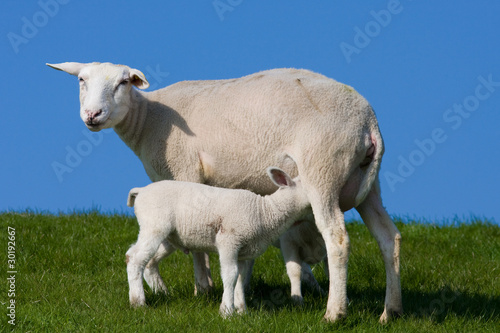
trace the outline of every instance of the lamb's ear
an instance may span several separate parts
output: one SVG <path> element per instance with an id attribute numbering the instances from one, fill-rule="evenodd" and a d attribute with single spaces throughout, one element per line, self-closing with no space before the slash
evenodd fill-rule
<path id="1" fill-rule="evenodd" d="M 66 63 L 52 64 L 46 63 L 46 65 L 57 70 L 60 70 L 68 73 L 75 76 L 78 76 L 82 68 L 88 65 L 89 64 L 84 63 L 72 62 L 64 62 Z"/>
<path id="2" fill-rule="evenodd" d="M 140 89 L 146 89 L 149 87 L 149 83 L 142 72 L 136 69 L 130 69 L 130 77 L 131 83 Z"/>
<path id="3" fill-rule="evenodd" d="M 287 173 L 280 169 L 275 167 L 270 167 L 266 170 L 270 178 L 273 182 L 274 184 L 280 187 L 287 187 L 295 185 L 295 183 L 290 177 Z"/>

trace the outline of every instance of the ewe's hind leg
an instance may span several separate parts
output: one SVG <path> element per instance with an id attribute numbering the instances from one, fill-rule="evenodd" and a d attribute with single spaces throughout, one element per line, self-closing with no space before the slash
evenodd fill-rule
<path id="1" fill-rule="evenodd" d="M 355 158 L 356 154 L 353 145 L 357 142 L 336 142 L 335 149 L 325 146 L 323 151 L 332 151 L 334 155 L 326 154 L 314 155 L 310 153 L 307 147 L 303 148 L 304 155 L 297 163 L 298 171 L 303 185 L 311 204 L 316 226 L 324 241 L 328 260 L 329 276 L 329 293 L 324 320 L 333 322 L 347 315 L 347 266 L 350 246 L 349 237 L 345 226 L 344 215 L 340 207 L 340 194 L 350 175 L 358 162 Z M 322 139 L 318 144 L 324 146 L 326 141 Z M 335 134 L 337 138 L 342 138 L 341 134 Z M 315 149 L 316 152 L 321 151 L 321 147 Z M 308 142 L 310 148 L 314 142 Z"/>
<path id="2" fill-rule="evenodd" d="M 347 294 L 347 266 L 350 247 L 349 237 L 345 227 L 344 215 L 337 206 L 333 216 L 326 214 L 319 214 L 319 218 L 325 225 L 320 229 L 324 238 L 327 251 L 329 274 L 329 294 L 325 319 L 329 321 L 334 321 L 347 315 L 347 305 L 348 301 Z"/>
<path id="3" fill-rule="evenodd" d="M 385 323 L 394 315 L 399 315 L 403 312 L 400 279 L 400 263 L 399 265 L 401 235 L 383 206 L 380 194 L 380 187 L 377 180 L 364 202 L 356 208 L 371 233 L 377 241 L 383 256 L 386 272 L 386 292 L 384 312 L 380 318 L 380 322 Z"/>
<path id="4" fill-rule="evenodd" d="M 323 196 L 311 194 L 311 204 L 317 226 L 325 242 L 327 254 L 329 271 L 329 294 L 325 316 L 325 320 L 330 321 L 335 321 L 347 315 L 347 265 L 349 253 L 349 238 L 345 226 L 344 215 L 340 209 L 337 198 L 324 194 Z"/>
<path id="5" fill-rule="evenodd" d="M 213 282 L 210 271 L 209 258 L 208 253 L 197 253 L 193 252 L 193 261 L 195 277 L 195 296 L 199 293 L 206 293 L 210 292 L 213 288 Z"/>
<path id="6" fill-rule="evenodd" d="M 149 260 L 154 256 L 162 240 L 158 238 L 143 237 L 139 236 L 137 243 L 130 248 L 126 253 L 127 263 L 127 270 L 129 286 L 129 296 L 130 304 L 135 307 L 145 305 L 145 296 L 142 281 L 144 269 Z"/>
<path id="7" fill-rule="evenodd" d="M 154 293 L 162 292 L 167 294 L 167 288 L 164 282 L 159 273 L 159 262 L 163 259 L 171 254 L 176 250 L 168 241 L 164 240 L 160 245 L 155 255 L 151 259 L 146 266 L 144 272 L 144 278 L 147 283 Z"/>

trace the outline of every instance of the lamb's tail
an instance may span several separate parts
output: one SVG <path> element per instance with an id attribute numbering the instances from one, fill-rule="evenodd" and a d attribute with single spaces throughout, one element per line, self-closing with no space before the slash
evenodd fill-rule
<path id="1" fill-rule="evenodd" d="M 383 142 L 378 125 L 375 124 L 371 130 L 371 142 L 374 148 L 373 153 L 369 154 L 372 156 L 366 156 L 372 158 L 367 167 L 365 176 L 362 181 L 357 195 L 355 199 L 355 207 L 362 203 L 368 194 L 371 189 L 379 171 L 380 166 L 383 153 L 384 153 L 384 147 Z"/>
<path id="2" fill-rule="evenodd" d="M 135 200 L 138 194 L 139 194 L 140 188 L 134 188 L 130 190 L 127 201 L 127 206 L 129 207 L 133 207 L 135 202 Z"/>

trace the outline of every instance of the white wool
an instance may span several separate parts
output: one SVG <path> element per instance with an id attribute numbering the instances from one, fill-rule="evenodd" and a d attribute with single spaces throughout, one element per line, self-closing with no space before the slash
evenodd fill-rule
<path id="1" fill-rule="evenodd" d="M 130 291 L 129 296 L 131 305 L 136 306 L 146 305 L 142 280 L 145 265 L 154 257 L 161 243 L 166 247 L 172 246 L 188 252 L 218 252 L 221 266 L 221 274 L 224 287 L 224 292 L 220 309 L 222 316 L 228 316 L 236 310 L 243 313 L 246 309 L 243 291 L 243 280 L 249 265 L 247 261 L 258 256 L 299 218 L 308 211 L 309 202 L 298 179 L 293 180 L 282 170 L 275 168 L 268 168 L 270 179 L 281 188 L 273 194 L 263 197 L 246 190 L 217 188 L 201 184 L 177 181 L 160 181 L 141 188 L 135 188 L 130 191 L 127 204 L 134 207 L 140 228 L 138 240 L 127 252 L 127 268 Z M 166 287 L 161 278 L 156 281 L 158 288 L 166 291 Z"/>

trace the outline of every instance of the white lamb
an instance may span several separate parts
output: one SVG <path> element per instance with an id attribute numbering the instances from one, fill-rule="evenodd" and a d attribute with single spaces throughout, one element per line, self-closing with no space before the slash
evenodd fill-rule
<path id="1" fill-rule="evenodd" d="M 150 92 L 141 92 L 133 88 L 145 89 L 150 85 L 140 71 L 126 66 L 107 63 L 82 63 L 68 62 L 49 66 L 79 77 L 80 84 L 80 117 L 92 132 L 111 127 L 141 160 L 148 175 L 152 181 L 171 179 L 207 184 L 220 187 L 245 189 L 263 195 L 272 193 L 277 189 L 268 179 L 264 170 L 269 164 L 279 167 L 293 177 L 299 175 L 305 192 L 310 201 L 315 223 L 324 240 L 329 267 L 329 294 L 325 316 L 327 321 L 334 321 L 347 315 L 347 266 L 350 244 L 343 213 L 353 208 L 357 210 L 378 244 L 384 260 L 386 275 L 385 307 L 379 321 L 386 322 L 392 315 L 402 313 L 402 303 L 399 268 L 401 235 L 382 204 L 378 174 L 384 150 L 384 145 L 373 109 L 367 101 L 351 87 L 311 71 L 292 69 L 277 69 L 260 72 L 237 79 L 181 82 Z M 208 256 L 196 252 L 193 257 L 197 287 L 208 288 L 213 284 L 209 274 Z M 150 266 L 146 270 L 152 281 L 159 280 L 157 262 L 171 250 L 161 245 Z M 207 164 L 201 153 L 206 152 L 213 159 Z"/>
<path id="2" fill-rule="evenodd" d="M 202 252 L 218 252 L 219 254 L 224 291 L 220 311 L 223 316 L 231 315 L 236 308 L 239 313 L 246 311 L 243 281 L 249 266 L 248 260 L 258 256 L 299 218 L 308 213 L 309 201 L 297 177 L 293 181 L 283 170 L 276 168 L 268 168 L 268 175 L 279 188 L 274 194 L 261 196 L 246 190 L 225 189 L 194 183 L 167 180 L 154 183 L 142 188 L 135 188 L 130 191 L 127 205 L 134 206 L 140 229 L 137 242 L 127 252 L 127 271 L 130 290 L 129 297 L 132 306 L 145 306 L 145 298 L 142 280 L 144 270 L 146 265 L 156 253 L 160 245 L 166 241 L 170 244 L 185 251 Z"/>

